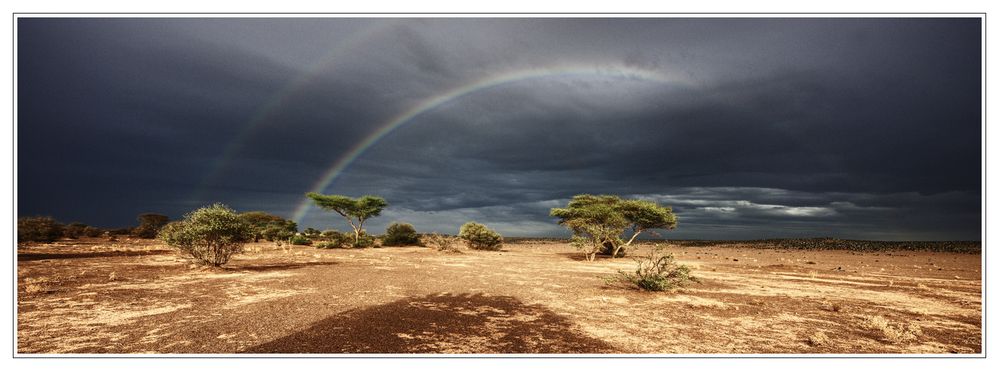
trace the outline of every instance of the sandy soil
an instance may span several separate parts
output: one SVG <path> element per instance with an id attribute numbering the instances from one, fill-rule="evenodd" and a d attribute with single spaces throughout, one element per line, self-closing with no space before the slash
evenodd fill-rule
<path id="1" fill-rule="evenodd" d="M 649 293 L 606 283 L 603 278 L 634 267 L 631 258 L 586 261 L 567 243 L 508 243 L 501 252 L 469 251 L 457 254 L 416 247 L 320 250 L 309 247 L 279 248 L 269 243 L 253 244 L 222 270 L 196 266 L 153 240 L 133 240 L 114 243 L 94 239 L 20 248 L 18 254 L 17 353 L 650 353 L 673 354 L 712 353 L 981 353 L 982 330 L 981 255 L 925 252 L 861 253 L 846 251 L 808 251 L 721 247 L 676 247 L 669 249 L 703 281 L 673 293 Z"/>

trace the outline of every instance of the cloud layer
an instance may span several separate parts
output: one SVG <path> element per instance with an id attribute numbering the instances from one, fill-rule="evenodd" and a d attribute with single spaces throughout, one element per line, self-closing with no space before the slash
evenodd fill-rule
<path id="1" fill-rule="evenodd" d="M 979 239 L 981 234 L 981 23 L 976 19 L 83 19 L 18 19 L 18 214 L 43 214 L 100 225 L 130 225 L 139 212 L 155 211 L 177 217 L 199 205 L 220 201 L 242 210 L 264 210 L 290 217 L 325 172 L 397 117 L 453 90 L 463 93 L 429 106 L 364 150 L 324 191 L 328 193 L 383 195 L 392 206 L 368 227 L 376 231 L 392 220 L 412 221 L 419 229 L 451 232 L 468 219 L 484 222 L 509 235 L 565 235 L 546 213 L 577 193 L 610 193 L 653 199 L 675 207 L 680 219 L 677 238 L 746 238 L 800 236 L 894 239 Z M 302 226 L 343 228 L 333 216 L 311 209 L 301 220 Z M 529 70 L 531 78 L 501 80 Z"/>

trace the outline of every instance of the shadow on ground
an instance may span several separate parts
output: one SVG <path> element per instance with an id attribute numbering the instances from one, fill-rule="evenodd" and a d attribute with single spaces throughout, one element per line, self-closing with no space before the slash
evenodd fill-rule
<path id="1" fill-rule="evenodd" d="M 569 320 L 539 305 L 526 305 L 515 298 L 506 296 L 466 295 L 441 294 L 417 298 L 408 298 L 382 305 L 346 312 L 324 319 L 303 330 L 248 349 L 246 353 L 611 353 L 616 351 L 602 340 L 589 337 L 576 330 Z"/>
<path id="2" fill-rule="evenodd" d="M 19 253 L 17 256 L 18 261 L 28 261 L 45 260 L 66 259 L 99 258 L 110 257 L 127 257 L 136 256 L 159 255 L 173 252 L 169 250 L 150 250 L 148 251 L 114 251 L 96 252 L 74 253 Z"/>
<path id="3" fill-rule="evenodd" d="M 264 264 L 265 265 L 253 265 L 237 266 L 228 266 L 223 269 L 227 270 L 238 271 L 261 272 L 296 269 L 315 266 L 327 266 L 337 264 L 334 262 L 292 262 L 290 263 Z"/>

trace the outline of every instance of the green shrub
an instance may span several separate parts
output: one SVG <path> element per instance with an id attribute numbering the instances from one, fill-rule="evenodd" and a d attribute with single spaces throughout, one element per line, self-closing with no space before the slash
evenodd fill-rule
<path id="1" fill-rule="evenodd" d="M 23 217 L 18 219 L 18 242 L 52 242 L 58 240 L 63 234 L 64 226 L 51 217 Z"/>
<path id="2" fill-rule="evenodd" d="M 691 269 L 685 265 L 677 264 L 672 254 L 666 253 L 662 247 L 655 245 L 645 257 L 635 259 L 638 264 L 634 273 L 619 271 L 617 276 L 610 280 L 633 284 L 640 289 L 648 291 L 668 291 L 682 286 L 690 282 L 699 282 L 697 278 L 690 275 Z"/>
<path id="3" fill-rule="evenodd" d="M 261 236 L 268 241 L 274 242 L 279 245 L 284 242 L 289 240 L 297 234 L 287 228 L 287 226 L 279 224 L 271 224 L 261 231 Z"/>
<path id="4" fill-rule="evenodd" d="M 321 233 L 319 238 L 324 241 L 314 245 L 318 248 L 340 248 L 348 246 L 352 246 L 354 241 L 353 236 L 334 230 L 326 230 Z"/>
<path id="5" fill-rule="evenodd" d="M 344 245 L 337 243 L 325 241 L 320 241 L 315 243 L 314 242 L 313 246 L 318 249 L 327 249 L 340 248 Z"/>
<path id="6" fill-rule="evenodd" d="M 321 231 L 317 229 L 309 227 L 304 230 L 303 233 L 305 236 L 311 239 L 317 239 L 322 236 L 321 235 Z"/>
<path id="7" fill-rule="evenodd" d="M 379 247 L 376 243 L 376 239 L 374 236 L 367 234 L 362 230 L 358 236 L 356 241 L 352 241 L 353 245 L 352 246 L 356 248 Z"/>
<path id="8" fill-rule="evenodd" d="M 483 225 L 475 222 L 468 222 L 461 226 L 459 233 L 459 237 L 467 242 L 469 247 L 476 250 L 483 250 L 498 251 L 502 246 L 503 241 L 502 236 Z"/>
<path id="9" fill-rule="evenodd" d="M 287 240 L 297 232 L 297 224 L 293 221 L 284 219 L 278 216 L 261 211 L 248 211 L 240 214 L 240 218 L 245 222 L 250 225 L 253 235 L 253 242 L 258 242 L 261 238 L 280 243 Z"/>
<path id="10" fill-rule="evenodd" d="M 219 266 L 226 264 L 230 259 L 232 255 L 242 252 L 243 244 L 251 240 L 253 236 L 251 226 L 243 221 L 236 212 L 222 204 L 215 204 L 209 207 L 204 207 L 187 214 L 182 221 L 174 222 L 168 224 L 160 230 L 159 238 L 169 245 L 178 249 L 206 265 Z"/>
<path id="11" fill-rule="evenodd" d="M 68 238 L 75 239 L 82 237 L 84 235 L 84 231 L 87 226 L 85 224 L 77 222 L 73 222 L 65 226 L 63 232 L 63 236 Z"/>
<path id="12" fill-rule="evenodd" d="M 420 242 L 419 237 L 413 225 L 405 223 L 394 222 L 387 227 L 385 236 L 382 241 L 383 245 L 388 246 L 418 246 Z"/>
<path id="13" fill-rule="evenodd" d="M 312 244 L 312 241 L 308 238 L 303 235 L 298 234 L 291 236 L 288 240 L 289 243 L 293 245 L 297 245 L 308 246 Z"/>
<path id="14" fill-rule="evenodd" d="M 132 230 L 132 234 L 137 237 L 144 238 L 155 238 L 161 228 L 169 222 L 169 218 L 165 215 L 150 213 L 139 214 L 137 218 L 139 225 Z"/>

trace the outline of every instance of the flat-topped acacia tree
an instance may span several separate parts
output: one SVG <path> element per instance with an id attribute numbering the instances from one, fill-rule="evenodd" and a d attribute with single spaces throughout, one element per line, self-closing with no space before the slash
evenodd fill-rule
<path id="1" fill-rule="evenodd" d="M 361 233 L 363 229 L 363 223 L 368 219 L 374 217 L 379 216 L 381 211 L 387 206 L 387 202 L 383 198 L 369 195 L 362 196 L 356 199 L 347 196 L 339 195 L 325 195 L 313 192 L 311 192 L 305 195 L 313 200 L 317 206 L 325 210 L 333 211 L 344 217 L 353 229 L 355 237 L 355 244 L 359 243 Z"/>
<path id="2" fill-rule="evenodd" d="M 651 201 L 623 199 L 614 195 L 596 195 L 583 194 L 574 196 L 565 208 L 551 208 L 551 216 L 560 218 L 559 223 L 574 232 L 574 244 L 585 250 L 587 260 L 593 260 L 597 252 L 603 249 L 612 257 L 617 257 L 622 248 L 628 246 L 644 231 L 656 229 L 675 229 L 677 220 L 670 207 L 661 206 Z M 621 236 L 628 228 L 633 232 L 628 240 L 624 241 Z"/>

